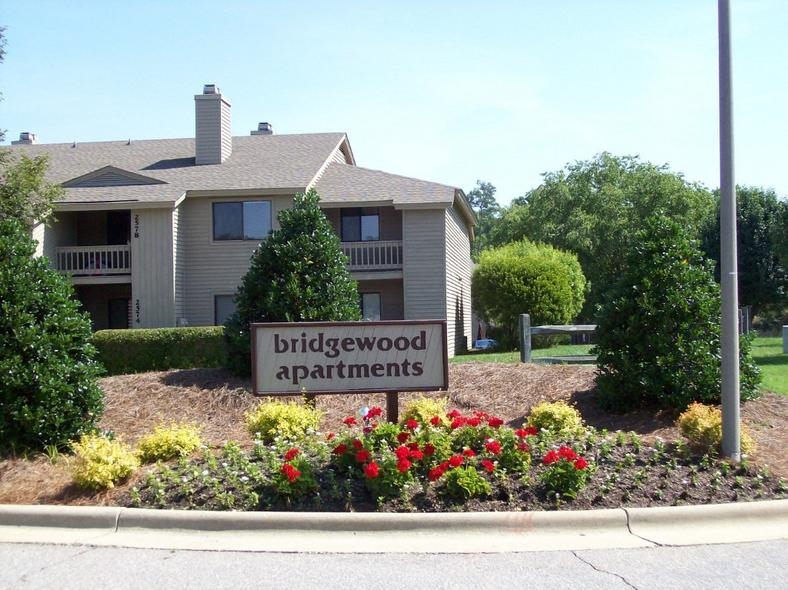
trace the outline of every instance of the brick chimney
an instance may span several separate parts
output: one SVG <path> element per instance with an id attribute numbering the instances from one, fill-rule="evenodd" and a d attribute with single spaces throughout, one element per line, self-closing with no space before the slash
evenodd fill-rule
<path id="1" fill-rule="evenodd" d="M 11 142 L 11 145 L 29 145 L 37 143 L 35 133 L 29 132 L 20 132 L 19 139 Z"/>
<path id="2" fill-rule="evenodd" d="M 221 94 L 220 90 L 215 84 L 206 84 L 201 95 L 195 95 L 196 132 L 195 137 L 195 156 L 197 165 L 222 163 L 231 155 L 232 149 L 231 116 L 230 118 L 231 104 Z"/>

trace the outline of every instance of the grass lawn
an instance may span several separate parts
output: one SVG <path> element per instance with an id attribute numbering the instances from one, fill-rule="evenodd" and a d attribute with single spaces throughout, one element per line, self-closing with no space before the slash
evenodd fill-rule
<path id="1" fill-rule="evenodd" d="M 762 371 L 762 379 L 761 388 L 788 396 L 788 354 L 782 353 L 782 337 L 758 337 L 753 340 L 752 351 L 753 358 Z"/>
<path id="2" fill-rule="evenodd" d="M 520 355 L 519 351 L 512 351 L 510 352 L 476 352 L 455 356 L 449 360 L 454 363 L 479 362 L 519 363 Z M 549 356 L 557 356 L 588 355 L 592 345 L 560 345 L 551 348 L 537 349 L 532 350 L 532 359 Z"/>
<path id="3" fill-rule="evenodd" d="M 758 337 L 753 341 L 752 352 L 753 358 L 762 371 L 761 388 L 788 396 L 788 354 L 782 353 L 782 339 L 778 337 Z M 476 352 L 453 357 L 449 362 L 456 363 L 481 362 L 515 363 L 519 362 L 519 350 L 510 352 Z M 588 355 L 592 345 L 562 345 L 551 348 L 532 350 L 532 358 L 536 359 L 540 357 L 551 356 Z"/>

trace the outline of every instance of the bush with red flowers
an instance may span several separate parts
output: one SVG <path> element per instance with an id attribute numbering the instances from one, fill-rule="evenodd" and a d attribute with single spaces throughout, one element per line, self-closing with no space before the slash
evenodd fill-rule
<path id="1" fill-rule="evenodd" d="M 566 498 L 575 499 L 586 483 L 593 469 L 587 460 L 570 447 L 565 444 L 556 449 L 551 449 L 542 457 L 542 463 L 545 468 L 541 473 L 540 480 L 547 492 L 560 498 Z"/>

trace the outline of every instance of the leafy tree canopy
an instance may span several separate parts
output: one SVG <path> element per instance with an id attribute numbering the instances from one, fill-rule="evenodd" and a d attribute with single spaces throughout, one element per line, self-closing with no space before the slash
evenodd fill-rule
<path id="1" fill-rule="evenodd" d="M 472 254 L 475 258 L 481 250 L 488 246 L 493 229 L 500 216 L 501 208 L 495 199 L 496 187 L 488 182 L 477 180 L 476 187 L 468 192 L 466 196 L 477 216 L 477 226 L 475 230 L 475 237 L 472 246 Z"/>
<path id="2" fill-rule="evenodd" d="M 16 157 L 11 150 L 3 149 L 0 153 L 0 219 L 16 219 L 29 226 L 36 222 L 43 222 L 51 217 L 54 200 L 61 199 L 64 193 L 62 187 L 46 181 L 45 176 L 48 163 L 47 156 L 38 156 L 31 158 L 23 153 Z"/>
<path id="3" fill-rule="evenodd" d="M 773 306 L 779 309 L 788 305 L 788 269 L 785 265 L 788 259 L 784 252 L 788 238 L 788 203 L 780 201 L 773 190 L 746 186 L 737 188 L 737 246 L 739 301 L 740 305 L 752 305 L 756 314 L 766 307 Z M 717 191 L 716 213 L 704 229 L 702 239 L 702 248 L 705 254 L 716 263 L 715 276 L 720 279 L 720 210 L 719 195 Z"/>
<path id="4" fill-rule="evenodd" d="M 304 194 L 295 195 L 293 207 L 279 212 L 278 217 L 280 227 L 261 243 L 252 256 L 250 268 L 242 280 L 235 297 L 236 312 L 226 323 L 225 335 L 228 346 L 228 367 L 240 374 L 249 374 L 251 370 L 249 325 L 254 322 L 342 321 L 360 319 L 359 297 L 355 283 L 346 267 L 347 261 L 341 250 L 341 242 L 318 205 L 320 197 L 313 189 Z"/>
<path id="5" fill-rule="evenodd" d="M 616 156 L 602 152 L 591 160 L 575 162 L 558 171 L 546 173 L 540 186 L 514 201 L 511 207 L 505 211 L 491 238 L 492 245 L 507 243 L 525 238 L 546 243 L 577 254 L 591 288 L 581 317 L 589 320 L 605 289 L 625 269 L 625 257 L 621 255 L 631 247 L 633 237 L 644 219 L 659 211 L 686 226 L 692 235 L 696 236 L 712 211 L 714 202 L 711 193 L 700 185 L 687 182 L 681 175 L 670 171 L 667 167 L 640 161 L 636 156 Z"/>

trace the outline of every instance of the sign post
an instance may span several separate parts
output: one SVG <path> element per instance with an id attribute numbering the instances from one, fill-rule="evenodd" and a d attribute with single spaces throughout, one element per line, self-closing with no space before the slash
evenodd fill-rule
<path id="1" fill-rule="evenodd" d="M 260 395 L 304 395 L 313 400 L 315 395 L 349 393 L 386 393 L 388 421 L 396 422 L 398 417 L 398 391 L 446 390 L 448 386 L 447 328 L 445 320 L 427 321 L 406 320 L 374 322 L 315 322 L 252 324 L 252 369 L 253 393 Z"/>

